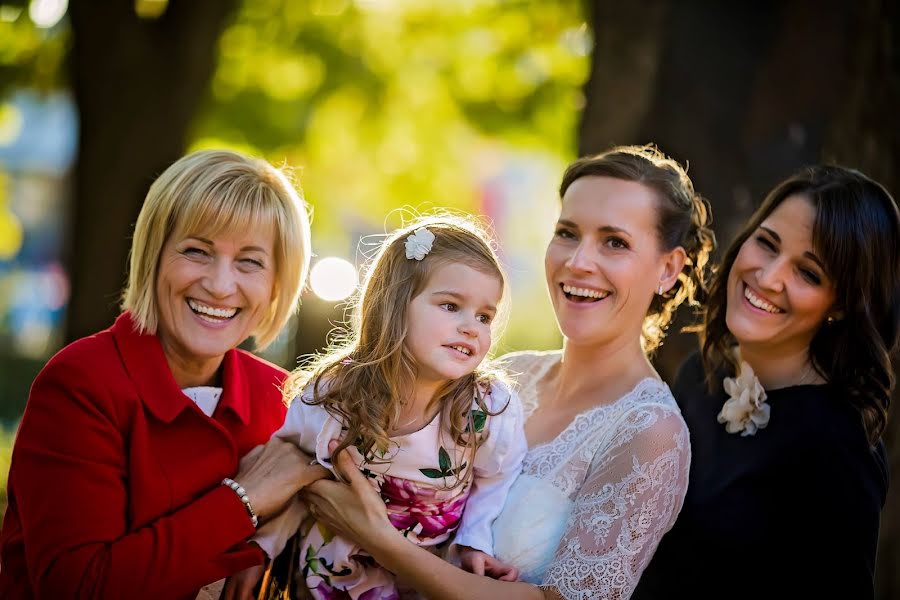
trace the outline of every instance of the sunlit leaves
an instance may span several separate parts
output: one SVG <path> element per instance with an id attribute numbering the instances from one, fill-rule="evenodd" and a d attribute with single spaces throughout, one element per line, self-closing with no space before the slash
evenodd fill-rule
<path id="1" fill-rule="evenodd" d="M 0 6 L 0 98 L 8 94 L 16 86 L 26 86 L 42 90 L 49 90 L 59 85 L 62 74 L 64 55 L 68 45 L 69 37 L 68 28 L 62 25 L 49 29 L 40 29 L 29 17 L 27 11 L 17 6 Z"/>
<path id="2" fill-rule="evenodd" d="M 23 238 L 23 231 L 21 223 L 14 213 L 10 210 L 7 193 L 8 185 L 8 178 L 0 171 L 0 260 L 9 260 L 17 254 L 22 244 Z"/>
<path id="3" fill-rule="evenodd" d="M 194 146 L 230 145 L 295 165 L 307 199 L 314 206 L 313 234 L 317 253 L 355 259 L 358 238 L 399 225 L 399 207 L 420 208 L 449 207 L 479 214 L 496 208 L 504 213 L 497 227 L 507 241 L 535 250 L 526 267 L 516 263 L 515 315 L 530 317 L 530 326 L 514 326 L 516 343 L 543 348 L 554 331 L 551 318 L 534 320 L 547 306 L 542 276 L 520 276 L 540 270 L 540 250 L 549 232 L 539 226 L 551 220 L 557 179 L 575 147 L 576 120 L 583 102 L 580 89 L 588 73 L 588 54 L 591 44 L 578 1 L 439 0 L 313 0 L 305 3 L 282 0 L 246 0 L 219 42 L 219 64 L 212 83 L 212 95 L 196 124 Z M 495 203 L 494 186 L 501 186 L 514 204 L 502 209 Z"/>
<path id="4" fill-rule="evenodd" d="M 213 84 L 213 98 L 196 130 L 200 139 L 210 135 L 227 140 L 231 131 L 237 144 L 253 146 L 269 156 L 301 158 L 306 196 L 325 210 L 317 210 L 316 230 L 340 236 L 345 213 L 354 212 L 378 226 L 385 212 L 399 205 L 429 203 L 476 210 L 477 192 L 472 176 L 473 150 L 485 136 L 567 157 L 572 150 L 580 86 L 587 74 L 587 60 L 574 40 L 583 24 L 579 2 L 423 1 L 289 2 L 285 0 L 256 0 L 244 3 L 232 26 L 222 35 L 220 63 Z"/>
<path id="5" fill-rule="evenodd" d="M 6 102 L 0 102 L 0 147 L 13 143 L 21 134 L 24 120 L 20 110 L 13 104 Z"/>

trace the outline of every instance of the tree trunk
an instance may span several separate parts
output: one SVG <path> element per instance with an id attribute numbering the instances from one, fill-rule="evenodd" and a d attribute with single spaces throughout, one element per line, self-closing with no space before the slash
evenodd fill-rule
<path id="1" fill-rule="evenodd" d="M 73 43 L 70 55 L 70 72 L 80 120 L 80 142 L 74 182 L 73 241 L 68 265 L 73 287 L 67 316 L 66 341 L 71 341 L 109 326 L 119 311 L 119 300 L 124 281 L 132 228 L 152 180 L 184 152 L 190 123 L 205 93 L 215 65 L 216 42 L 237 0 L 171 0 L 165 13 L 154 21 L 137 17 L 133 2 L 98 2 L 91 0 L 73 0 L 70 9 Z"/>
<path id="2" fill-rule="evenodd" d="M 597 152 L 613 144 L 654 142 L 680 162 L 690 161 L 690 173 L 698 191 L 711 201 L 720 248 L 725 248 L 771 186 L 799 167 L 828 159 L 858 168 L 886 185 L 897 196 L 900 192 L 896 166 L 900 157 L 900 124 L 896 113 L 900 102 L 900 48 L 897 4 L 887 0 L 763 1 L 752 3 L 717 3 L 698 0 L 654 0 L 635 10 L 628 3 L 591 0 L 587 4 L 596 44 L 590 78 L 585 87 L 586 102 L 578 151 L 582 154 Z M 900 597 L 900 490 L 895 484 L 884 513 L 877 579 L 877 598 Z M 683 310 L 655 361 L 662 375 L 670 381 L 684 355 L 696 348 L 695 337 L 675 333 L 687 320 Z M 900 481 L 900 425 L 895 418 L 886 436 L 892 458 L 892 480 Z"/>
<path id="3" fill-rule="evenodd" d="M 896 170 L 900 157 L 900 119 L 897 112 L 900 100 L 900 5 L 888 0 L 867 0 L 861 4 L 850 25 L 856 48 L 850 58 L 853 76 L 844 93 L 845 100 L 832 125 L 826 145 L 826 158 L 858 168 L 884 185 L 896 199 L 900 199 L 900 173 Z M 889 423 L 884 438 L 888 448 L 892 482 L 883 513 L 876 576 L 876 598 L 883 600 L 900 598 L 900 517 L 900 411 L 897 407 L 900 393 L 895 389 Z"/>

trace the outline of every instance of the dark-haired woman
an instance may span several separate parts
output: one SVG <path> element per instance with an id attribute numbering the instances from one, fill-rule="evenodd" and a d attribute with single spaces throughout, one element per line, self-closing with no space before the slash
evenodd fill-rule
<path id="1" fill-rule="evenodd" d="M 634 598 L 872 598 L 879 517 L 889 483 L 886 456 L 881 439 L 894 380 L 889 357 L 897 342 L 900 304 L 900 217 L 894 200 L 882 186 L 854 170 L 821 166 L 801 171 L 775 187 L 730 248 L 711 290 L 702 336 L 702 354 L 690 358 L 681 369 L 674 391 L 690 430 L 693 455 L 687 498 L 677 523 L 663 540 L 636 592 Z"/>

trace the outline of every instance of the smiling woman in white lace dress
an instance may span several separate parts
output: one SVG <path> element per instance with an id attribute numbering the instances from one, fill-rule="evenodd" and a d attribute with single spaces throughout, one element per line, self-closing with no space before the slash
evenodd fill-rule
<path id="1" fill-rule="evenodd" d="M 672 394 L 656 373 L 646 355 L 658 345 L 675 309 L 704 286 L 703 274 L 714 240 L 708 226 L 709 206 L 696 194 L 684 169 L 652 147 L 618 147 L 599 155 L 580 159 L 567 168 L 561 186 L 561 213 L 545 258 L 547 284 L 558 324 L 565 339 L 562 351 L 517 353 L 507 357 L 506 363 L 517 379 L 528 417 L 525 428 L 529 448 L 524 467 L 494 528 L 495 557 L 466 567 L 481 577 L 462 571 L 403 540 L 385 517 L 383 503 L 356 472 L 347 472 L 350 487 L 334 482 L 318 482 L 304 492 L 320 518 L 367 549 L 377 560 L 424 595 L 432 599 L 628 598 L 663 535 L 674 523 L 686 494 L 690 457 L 689 434 Z M 519 569 L 521 582 L 492 580 L 495 561 L 510 563 Z"/>

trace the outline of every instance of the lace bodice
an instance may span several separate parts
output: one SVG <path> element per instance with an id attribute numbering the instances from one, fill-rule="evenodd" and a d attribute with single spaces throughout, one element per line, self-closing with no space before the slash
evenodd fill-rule
<path id="1" fill-rule="evenodd" d="M 521 486 L 512 492 L 522 494 L 520 503 L 511 499 L 494 529 L 498 555 L 505 554 L 514 564 L 520 556 L 523 573 L 562 599 L 624 599 L 630 596 L 664 533 L 670 529 L 680 511 L 687 487 L 690 453 L 688 431 L 669 388 L 657 378 L 646 378 L 615 403 L 598 406 L 579 414 L 555 439 L 531 448 L 525 459 Z M 560 352 L 511 354 L 505 363 L 515 377 L 527 419 L 538 406 L 537 385 L 560 360 Z M 558 544 L 536 537 L 561 534 Z M 534 548 L 546 548 L 547 558 L 534 557 Z M 546 521 L 558 519 L 558 526 Z"/>

